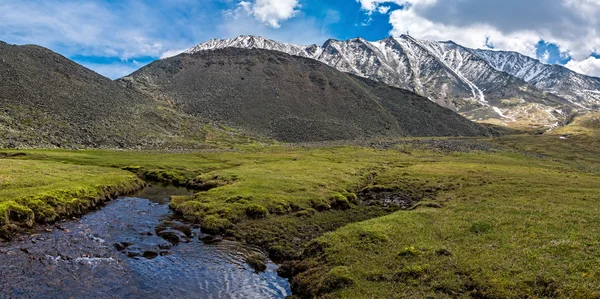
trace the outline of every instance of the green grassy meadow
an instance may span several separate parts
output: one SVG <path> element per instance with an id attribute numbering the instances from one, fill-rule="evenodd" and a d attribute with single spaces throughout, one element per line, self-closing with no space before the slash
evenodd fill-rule
<path id="1" fill-rule="evenodd" d="M 144 185 L 140 179 L 161 181 L 197 188 L 196 196 L 172 198 L 171 208 L 189 220 L 201 224 L 203 231 L 236 238 L 262 247 L 283 265 L 280 273 L 290 276 L 293 289 L 298 296 L 336 298 L 446 298 L 465 297 L 488 298 L 600 298 L 600 140 L 587 121 L 576 120 L 572 125 L 540 136 L 518 135 L 481 140 L 468 139 L 465 143 L 486 144 L 467 150 L 452 147 L 392 141 L 386 146 L 289 146 L 273 144 L 184 153 L 93 150 L 0 150 L 0 224 L 6 226 L 50 222 L 86 212 L 100 199 L 134 190 Z M 390 198 L 401 199 L 410 206 L 372 204 Z"/>

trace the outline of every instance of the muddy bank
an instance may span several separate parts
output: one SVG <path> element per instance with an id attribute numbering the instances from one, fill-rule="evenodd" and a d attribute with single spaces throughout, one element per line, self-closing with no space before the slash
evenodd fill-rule
<path id="1" fill-rule="evenodd" d="M 0 242 L 0 297 L 36 298 L 41 297 L 66 298 L 140 298 L 282 298 L 291 294 L 288 282 L 277 275 L 277 266 L 266 259 L 262 260 L 266 268 L 264 272 L 258 272 L 248 264 L 249 258 L 265 257 L 260 250 L 234 242 L 209 237 L 201 232 L 200 228 L 175 217 L 168 207 L 168 195 L 191 195 L 186 189 L 170 187 L 151 186 L 133 197 L 122 197 L 109 203 L 102 209 L 87 215 L 78 220 L 58 223 L 41 231 L 15 239 L 11 242 Z"/>

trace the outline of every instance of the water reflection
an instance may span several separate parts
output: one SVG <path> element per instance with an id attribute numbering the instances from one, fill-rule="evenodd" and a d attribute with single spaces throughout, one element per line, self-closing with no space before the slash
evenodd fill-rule
<path id="1" fill-rule="evenodd" d="M 166 186 L 152 185 L 133 197 L 120 198 L 98 211 L 87 215 L 77 221 L 61 223 L 49 232 L 31 235 L 10 243 L 0 243 L 0 297 L 102 298 L 282 298 L 290 294 L 289 283 L 276 274 L 277 266 L 272 263 L 267 263 L 267 271 L 258 274 L 245 263 L 245 257 L 257 249 L 234 242 L 223 241 L 208 245 L 198 239 L 202 235 L 200 229 L 175 218 L 168 208 L 168 198 L 172 195 L 192 195 L 190 190 Z"/>

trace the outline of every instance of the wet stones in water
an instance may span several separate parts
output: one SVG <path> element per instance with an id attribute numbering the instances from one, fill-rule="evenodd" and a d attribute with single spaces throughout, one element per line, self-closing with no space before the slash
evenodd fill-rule
<path id="1" fill-rule="evenodd" d="M 146 251 L 142 254 L 142 258 L 143 257 L 147 259 L 152 259 L 157 257 L 158 255 L 159 257 L 159 253 L 154 251 Z"/>
<path id="2" fill-rule="evenodd" d="M 199 240 L 206 244 L 214 244 L 218 243 L 222 241 L 222 238 L 220 237 L 209 235 L 205 235 L 207 236 L 201 236 L 200 235 Z"/>
<path id="3" fill-rule="evenodd" d="M 159 225 L 156 229 L 156 234 L 165 240 L 173 244 L 186 243 L 190 242 L 194 234 L 191 227 L 187 225 L 180 222 L 174 221 L 165 221 Z"/>
<path id="4" fill-rule="evenodd" d="M 172 229 L 169 229 L 158 232 L 156 234 L 165 240 L 173 244 L 186 243 L 190 241 L 185 235 L 185 234 L 180 231 Z"/>
<path id="5" fill-rule="evenodd" d="M 133 243 L 127 242 L 119 242 L 121 243 L 116 243 L 112 245 L 119 251 L 123 251 L 129 247 L 133 245 Z"/>

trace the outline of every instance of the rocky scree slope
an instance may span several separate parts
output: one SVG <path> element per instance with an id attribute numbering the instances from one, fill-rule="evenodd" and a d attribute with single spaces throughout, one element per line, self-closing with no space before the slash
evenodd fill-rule
<path id="1" fill-rule="evenodd" d="M 214 51 L 198 51 L 193 54 L 183 54 L 167 59 L 156 61 L 126 77 L 119 79 L 120 83 L 130 88 L 173 103 L 180 111 L 193 116 L 229 125 L 249 133 L 262 135 L 289 142 L 334 140 L 400 136 L 474 136 L 488 134 L 487 130 L 446 108 L 440 106 L 415 93 L 339 71 L 315 60 L 289 55 L 282 52 L 254 49 L 227 48 Z"/>
<path id="2" fill-rule="evenodd" d="M 566 121 L 575 110 L 595 109 L 600 102 L 600 79 L 581 75 L 559 66 L 546 65 L 537 60 L 511 52 L 469 49 L 452 42 L 434 42 L 415 39 L 407 34 L 396 38 L 390 37 L 373 43 L 360 38 L 341 41 L 330 39 L 321 46 L 300 46 L 278 42 L 254 36 L 241 36 L 233 39 L 213 40 L 200 44 L 186 51 L 192 54 L 197 52 L 231 47 L 240 48 L 257 48 L 279 51 L 320 61 L 342 71 L 383 82 L 390 85 L 414 91 L 473 120 L 499 123 L 517 126 L 527 125 L 554 126 Z"/>

